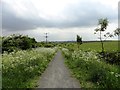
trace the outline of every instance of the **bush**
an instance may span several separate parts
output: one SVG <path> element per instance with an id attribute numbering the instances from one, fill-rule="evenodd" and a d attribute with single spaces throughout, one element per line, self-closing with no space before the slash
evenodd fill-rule
<path id="1" fill-rule="evenodd" d="M 55 46 L 52 44 L 45 44 L 44 47 L 48 48 L 53 47 Z"/>
<path id="2" fill-rule="evenodd" d="M 120 53 L 118 52 L 105 52 L 103 56 L 100 52 L 100 56 L 108 63 L 113 64 L 120 65 Z"/>
<path id="3" fill-rule="evenodd" d="M 31 48 L 35 48 L 36 47 L 36 43 L 37 43 L 34 38 L 29 38 L 31 37 L 21 35 L 17 35 L 13 34 L 13 35 L 7 37 L 3 37 L 2 44 L 2 52 L 6 51 L 10 52 L 14 51 L 15 48 L 15 51 L 17 47 L 19 49 L 26 50 Z"/>

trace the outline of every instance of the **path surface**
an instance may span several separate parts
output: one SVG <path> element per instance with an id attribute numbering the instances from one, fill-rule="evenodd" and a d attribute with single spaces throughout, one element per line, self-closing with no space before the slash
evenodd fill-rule
<path id="1" fill-rule="evenodd" d="M 58 51 L 55 57 L 54 56 L 54 60 L 51 62 L 50 63 L 45 71 L 42 75 L 38 83 L 39 84 L 38 88 L 80 88 L 79 82 L 74 78 L 72 78 L 71 74 L 67 67 L 66 67 L 64 63 L 64 59 L 61 53 L 61 51 Z"/>

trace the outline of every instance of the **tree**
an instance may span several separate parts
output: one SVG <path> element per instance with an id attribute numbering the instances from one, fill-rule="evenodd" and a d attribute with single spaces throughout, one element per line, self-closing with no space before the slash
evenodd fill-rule
<path id="1" fill-rule="evenodd" d="M 77 36 L 77 44 L 78 42 L 81 46 L 82 42 L 82 36 L 81 38 L 78 34 Z"/>
<path id="2" fill-rule="evenodd" d="M 82 36 L 81 38 L 78 34 L 77 36 L 77 44 L 81 44 L 80 45 L 82 44 Z M 79 45 L 78 46 L 79 49 Z"/>
<path id="3" fill-rule="evenodd" d="M 95 35 L 98 31 L 99 33 L 99 38 L 101 43 L 102 53 L 104 53 L 104 46 L 102 38 L 102 32 L 103 32 L 107 29 L 108 23 L 108 19 L 106 18 L 101 18 L 103 19 L 99 19 L 98 25 L 101 27 L 95 29 Z"/>
<path id="4" fill-rule="evenodd" d="M 16 50 L 20 49 L 25 50 L 29 49 L 34 48 L 36 47 L 36 43 L 37 43 L 35 39 L 33 38 L 27 37 L 29 36 L 17 35 L 14 34 L 3 38 L 2 41 L 2 52 L 6 51 L 11 52 L 15 50 Z"/>

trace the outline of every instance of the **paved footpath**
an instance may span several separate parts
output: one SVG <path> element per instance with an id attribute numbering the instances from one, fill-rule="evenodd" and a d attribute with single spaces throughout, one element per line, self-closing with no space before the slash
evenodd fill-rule
<path id="1" fill-rule="evenodd" d="M 39 84 L 37 88 L 80 88 L 80 84 L 79 83 L 76 79 L 72 77 L 70 72 L 69 70 L 64 63 L 64 59 L 62 55 L 60 50 L 59 50 L 54 58 L 54 60 L 50 62 L 47 68 L 43 74 L 42 75 L 38 83 Z"/>

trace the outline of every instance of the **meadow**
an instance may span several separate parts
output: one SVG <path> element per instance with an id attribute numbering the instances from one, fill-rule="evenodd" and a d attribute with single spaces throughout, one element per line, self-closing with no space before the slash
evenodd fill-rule
<path id="1" fill-rule="evenodd" d="M 100 55 L 101 50 L 101 46 L 100 42 L 96 42 L 84 43 L 78 47 L 78 45 L 74 43 L 68 44 L 63 45 L 64 48 L 62 49 L 64 57 L 66 58 L 65 62 L 72 72 L 73 76 L 77 78 L 78 79 L 80 83 L 82 88 L 120 88 L 120 68 L 119 63 L 120 53 L 118 51 L 118 43 L 117 41 L 114 41 L 110 42 L 104 42 L 105 54 L 113 53 L 111 58 L 111 54 L 110 55 L 109 57 L 102 57 L 101 53 Z M 113 63 L 110 62 L 111 59 Z M 109 62 L 106 61 L 109 60 Z M 116 61 L 118 62 L 113 62 Z"/>
<path id="2" fill-rule="evenodd" d="M 98 51 L 96 52 L 101 52 L 101 43 L 99 42 L 86 42 L 84 43 L 83 41 L 83 44 L 79 45 L 79 49 L 84 51 L 93 50 Z M 119 50 L 118 46 L 120 45 L 118 45 L 120 41 L 119 42 L 117 41 L 106 41 L 108 42 L 104 42 L 104 47 L 106 52 L 115 52 Z M 73 48 L 73 50 L 78 49 L 78 44 L 76 43 L 65 43 L 60 46 L 68 48 L 72 50 Z"/>
<path id="3" fill-rule="evenodd" d="M 99 42 L 93 42 L 91 43 L 84 43 L 79 47 L 83 50 L 94 50 L 100 52 L 101 48 L 101 43 Z M 110 41 L 112 42 L 108 41 L 110 42 L 104 42 L 104 47 L 106 52 L 114 52 L 118 50 L 118 42 L 116 41 Z"/>

